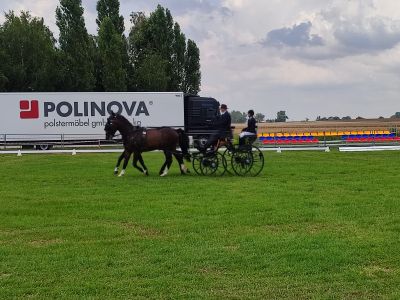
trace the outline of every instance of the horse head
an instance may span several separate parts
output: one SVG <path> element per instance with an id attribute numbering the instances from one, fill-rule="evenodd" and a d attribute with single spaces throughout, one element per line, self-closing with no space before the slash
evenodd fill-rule
<path id="1" fill-rule="evenodd" d="M 107 122 L 104 129 L 106 133 L 106 140 L 112 140 L 115 135 L 116 131 L 118 131 L 118 115 L 113 112 L 112 112 L 110 116 L 108 117 Z"/>
<path id="2" fill-rule="evenodd" d="M 133 125 L 123 116 L 122 115 L 111 112 L 110 116 L 108 117 L 107 122 L 104 129 L 106 133 L 106 138 L 107 140 L 111 140 L 115 135 L 116 131 L 119 131 L 122 136 L 126 136 L 131 133 L 134 129 Z"/>

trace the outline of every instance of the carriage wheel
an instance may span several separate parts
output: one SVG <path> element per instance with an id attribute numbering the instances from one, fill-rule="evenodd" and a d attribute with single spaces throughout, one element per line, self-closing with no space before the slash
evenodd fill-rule
<path id="1" fill-rule="evenodd" d="M 221 153 L 217 152 L 215 153 L 207 154 L 203 156 L 200 166 L 201 174 L 204 175 L 222 176 L 225 172 L 226 170 L 224 166 L 226 165 L 225 159 Z"/>
<path id="2" fill-rule="evenodd" d="M 224 161 L 223 159 L 224 167 L 225 169 L 228 174 L 233 175 L 235 174 L 234 170 L 233 170 L 231 162 L 232 158 L 233 152 L 227 149 L 226 149 L 223 154 Z"/>
<path id="3" fill-rule="evenodd" d="M 201 153 L 195 153 L 197 154 L 193 154 L 192 161 L 192 165 L 195 172 L 199 175 L 203 175 L 200 168 L 201 162 L 203 158 L 203 154 Z"/>
<path id="4" fill-rule="evenodd" d="M 259 148 L 255 147 L 254 146 L 251 153 L 252 159 L 252 165 L 250 169 L 246 175 L 252 176 L 256 176 L 260 174 L 260 173 L 263 169 L 264 165 L 264 157 L 262 152 Z"/>
<path id="5" fill-rule="evenodd" d="M 218 176 L 222 176 L 226 171 L 225 167 L 226 163 L 225 158 L 218 152 L 214 153 L 206 154 L 200 153 L 193 155 L 192 163 L 194 171 L 199 175 Z"/>
<path id="6" fill-rule="evenodd" d="M 247 151 L 236 151 L 232 153 L 231 161 L 231 165 L 233 170 L 236 174 L 240 176 L 244 176 L 249 172 L 252 167 L 253 161 L 252 153 Z"/>

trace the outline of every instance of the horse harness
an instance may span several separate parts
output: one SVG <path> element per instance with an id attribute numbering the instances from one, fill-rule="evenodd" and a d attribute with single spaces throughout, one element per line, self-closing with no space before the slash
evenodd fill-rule
<path id="1" fill-rule="evenodd" d="M 141 149 L 141 148 L 145 143 L 145 141 L 147 137 L 147 128 L 143 127 L 136 127 L 136 128 L 132 133 L 129 138 L 128 144 L 133 145 L 134 148 L 137 149 Z"/>

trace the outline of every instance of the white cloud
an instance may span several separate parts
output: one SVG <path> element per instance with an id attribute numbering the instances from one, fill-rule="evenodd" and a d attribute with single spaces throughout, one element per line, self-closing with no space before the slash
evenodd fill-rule
<path id="1" fill-rule="evenodd" d="M 381 115 L 388 116 L 400 110 L 399 99 L 400 89 L 398 85 L 400 74 L 400 2 L 396 0 L 333 0 L 329 1 L 311 0 L 286 1 L 276 0 L 184 0 L 162 0 L 158 1 L 144 0 L 121 0 L 121 12 L 125 18 L 125 26 L 129 29 L 129 14 L 133 11 L 152 12 L 158 3 L 169 8 L 188 38 L 194 39 L 200 47 L 202 71 L 202 94 L 212 96 L 228 104 L 233 109 L 245 111 L 252 108 L 272 118 L 278 110 L 286 110 L 292 119 L 314 118 L 318 115 L 346 115 L 372 117 Z M 44 17 L 46 23 L 54 32 L 58 32 L 55 22 L 55 9 L 58 4 L 57 0 L 17 1 L 0 0 L 0 10 L 30 10 L 33 15 Z M 86 22 L 89 33 L 97 33 L 95 1 L 83 0 Z M 261 47 L 260 41 L 265 40 L 268 33 L 275 31 L 280 39 L 281 47 Z M 282 39 L 282 33 L 290 34 L 296 29 L 300 29 L 298 44 L 290 45 L 291 40 Z"/>

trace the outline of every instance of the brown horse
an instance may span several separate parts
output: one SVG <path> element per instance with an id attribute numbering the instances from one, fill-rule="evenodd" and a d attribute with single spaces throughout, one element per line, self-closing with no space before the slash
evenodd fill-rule
<path id="1" fill-rule="evenodd" d="M 148 176 L 148 170 L 144 163 L 141 153 L 156 150 L 163 150 L 165 157 L 165 161 L 160 170 L 159 175 L 163 176 L 167 175 L 173 160 L 171 156 L 175 156 L 180 166 L 181 174 L 185 174 L 189 172 L 184 164 L 183 157 L 190 161 L 190 154 L 188 153 L 189 145 L 189 139 L 182 129 L 175 129 L 167 127 L 152 129 L 148 129 L 133 126 L 126 118 L 118 114 L 112 113 L 108 119 L 104 129 L 106 133 L 106 139 L 111 140 L 115 135 L 116 131 L 120 131 L 124 147 L 124 151 L 119 158 L 116 166 L 114 170 L 114 174 L 118 174 L 118 168 L 123 158 L 124 164 L 119 176 L 124 176 L 126 167 L 132 153 L 134 154 L 133 159 L 133 166 L 141 172 Z M 137 166 L 138 160 L 142 167 Z M 177 151 L 178 145 L 182 151 Z"/>

